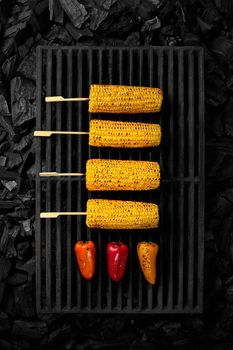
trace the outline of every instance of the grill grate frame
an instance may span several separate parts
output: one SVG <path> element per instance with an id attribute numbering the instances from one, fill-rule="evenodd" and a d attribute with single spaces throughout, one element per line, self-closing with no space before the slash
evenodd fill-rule
<path id="1" fill-rule="evenodd" d="M 163 134 L 161 147 L 155 149 L 119 150 L 92 148 L 88 146 L 88 136 L 53 136 L 47 139 L 37 138 L 36 156 L 37 174 L 41 171 L 76 172 L 85 172 L 85 163 L 88 158 L 138 159 L 160 161 L 162 181 L 160 191 L 108 193 L 87 193 L 85 186 L 85 178 L 36 178 L 36 299 L 38 312 L 43 313 L 161 313 L 201 313 L 203 309 L 204 218 L 204 98 L 203 49 L 196 47 L 147 47 L 131 48 L 115 47 L 111 48 L 91 47 L 37 47 L 37 104 L 38 112 L 36 126 L 36 130 L 74 130 L 87 131 L 91 116 L 86 102 L 70 103 L 45 104 L 44 99 L 45 95 L 80 96 L 87 97 L 89 93 L 89 84 L 94 83 L 158 86 L 164 91 L 163 110 L 161 114 L 133 116 L 123 116 L 101 115 L 106 119 L 160 122 Z M 88 229 L 85 225 L 85 217 L 65 217 L 43 220 L 39 219 L 39 212 L 44 211 L 84 211 L 87 198 L 104 198 L 138 200 L 160 203 L 160 229 L 132 232 L 122 231 L 110 232 Z M 126 275 L 122 282 L 117 284 L 108 279 L 106 264 L 106 246 L 108 241 L 119 239 L 128 244 L 130 253 Z M 136 244 L 142 240 L 151 240 L 159 243 L 158 264 L 158 280 L 155 286 L 147 284 L 140 270 L 136 252 Z M 83 280 L 79 274 L 73 250 L 74 242 L 79 239 L 91 239 L 96 243 L 97 249 L 96 271 L 94 279 L 90 282 Z"/>

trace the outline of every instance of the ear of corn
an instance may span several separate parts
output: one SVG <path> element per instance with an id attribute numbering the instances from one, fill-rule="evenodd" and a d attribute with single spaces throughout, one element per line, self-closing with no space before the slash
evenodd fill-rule
<path id="1" fill-rule="evenodd" d="M 97 199 L 91 199 L 87 201 L 87 214 L 86 223 L 89 228 L 110 229 L 146 229 L 157 228 L 159 223 L 159 214 L 158 205 L 151 203 L 140 202 L 126 201 L 115 200 Z"/>
<path id="2" fill-rule="evenodd" d="M 98 159 L 91 159 L 87 161 L 86 170 L 86 186 L 89 191 L 105 191 L 132 190 L 130 191 L 139 190 L 151 190 L 159 187 L 160 183 L 160 168 L 158 162 L 142 161 L 120 160 Z"/>
<path id="3" fill-rule="evenodd" d="M 109 120 L 91 120 L 90 125 L 89 145 L 99 147 L 131 148 L 138 148 L 158 146 L 161 141 L 161 128 L 159 124 L 154 124 L 134 122 L 111 121 Z"/>
<path id="4" fill-rule="evenodd" d="M 89 112 L 94 113 L 123 113 L 128 114 L 146 113 L 159 112 L 161 109 L 162 101 L 163 97 L 162 92 L 159 88 L 144 87 L 136 86 L 112 85 L 99 85 L 95 84 L 91 86 L 90 91 Z"/>

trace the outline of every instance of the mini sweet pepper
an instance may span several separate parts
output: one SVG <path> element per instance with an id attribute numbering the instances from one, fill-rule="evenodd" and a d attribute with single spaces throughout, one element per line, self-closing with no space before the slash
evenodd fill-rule
<path id="1" fill-rule="evenodd" d="M 158 251 L 158 246 L 156 243 L 150 242 L 143 242 L 145 241 L 138 243 L 137 248 L 137 252 L 141 268 L 145 278 L 151 284 L 155 284 L 156 282 L 156 259 Z"/>
<path id="2" fill-rule="evenodd" d="M 127 245 L 121 242 L 109 242 L 107 245 L 107 252 L 108 272 L 109 276 L 113 281 L 117 282 L 121 280 L 123 278 L 125 271 L 128 258 L 128 249 Z"/>
<path id="3" fill-rule="evenodd" d="M 95 245 L 93 241 L 78 241 L 75 245 L 75 246 L 74 250 L 77 258 L 77 260 L 81 275 L 87 280 L 91 280 L 93 278 L 95 269 L 95 265 L 96 249 Z"/>

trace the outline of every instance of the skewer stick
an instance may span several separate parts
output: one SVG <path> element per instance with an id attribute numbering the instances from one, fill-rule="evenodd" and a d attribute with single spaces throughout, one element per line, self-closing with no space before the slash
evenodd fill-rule
<path id="1" fill-rule="evenodd" d="M 62 96 L 47 96 L 46 98 L 45 96 L 45 101 L 48 102 L 61 102 L 78 101 L 87 101 L 90 99 L 88 98 L 79 98 L 81 97 L 73 98 L 65 98 Z"/>
<path id="2" fill-rule="evenodd" d="M 41 212 L 40 214 L 40 218 L 56 218 L 60 216 L 74 216 L 87 215 L 87 212 Z"/>
<path id="3" fill-rule="evenodd" d="M 67 173 L 51 172 L 41 172 L 40 171 L 39 176 L 44 177 L 48 177 L 53 176 L 57 177 L 62 176 L 83 176 L 86 174 L 84 173 Z"/>
<path id="4" fill-rule="evenodd" d="M 34 136 L 43 137 L 49 137 L 53 134 L 66 135 L 84 135 L 89 134 L 89 132 L 75 131 L 45 131 L 39 130 L 34 132 Z"/>

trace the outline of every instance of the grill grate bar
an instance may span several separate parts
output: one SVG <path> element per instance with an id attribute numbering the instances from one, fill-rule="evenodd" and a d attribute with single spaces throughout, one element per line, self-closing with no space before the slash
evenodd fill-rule
<path id="1" fill-rule="evenodd" d="M 184 161 L 183 163 L 184 155 L 184 96 L 184 55 L 183 51 L 180 51 L 178 57 L 178 72 L 179 80 L 178 87 L 179 85 L 178 105 L 179 107 L 177 112 L 179 116 L 179 130 L 178 134 L 179 150 L 179 174 L 180 178 L 184 177 Z M 178 293 L 178 307 L 182 310 L 183 304 L 183 293 L 184 271 L 184 256 L 183 252 L 184 248 L 184 224 L 183 220 L 184 210 L 184 185 L 181 181 L 180 186 L 180 190 L 179 213 L 179 230 L 180 234 L 179 239 L 179 265 L 178 272 L 179 270 Z"/>
<path id="2" fill-rule="evenodd" d="M 62 264 L 61 261 L 62 254 L 61 243 L 61 225 L 62 219 L 58 219 L 56 222 L 56 274 L 57 278 L 56 283 L 56 304 L 59 309 L 61 309 L 61 292 L 62 294 L 61 271 Z M 62 82 L 63 78 L 62 73 L 62 51 L 58 50 L 56 53 L 57 66 L 56 75 L 57 76 L 56 83 L 56 95 L 62 95 Z M 61 137 L 58 137 L 56 144 L 56 168 L 58 172 L 61 172 Z M 56 184 L 56 199 L 57 211 L 61 211 L 61 182 L 59 178 Z M 59 102 L 56 106 L 56 126 L 57 130 L 61 130 L 61 105 Z"/>
<path id="3" fill-rule="evenodd" d="M 198 147 L 198 173 L 200 181 L 199 183 L 198 198 L 198 254 L 197 266 L 198 270 L 198 283 L 197 304 L 200 311 L 203 309 L 203 291 L 204 285 L 203 281 L 204 257 L 203 241 L 204 239 L 203 235 L 204 227 L 204 199 L 205 201 L 204 192 L 204 182 L 205 160 L 204 150 L 203 148 L 205 144 L 204 129 L 205 128 L 204 121 L 204 65 L 204 53 L 205 52 L 201 51 L 198 56 L 198 85 L 199 89 L 198 100 L 198 120 L 199 130 L 198 134 L 199 138 Z"/>
<path id="4" fill-rule="evenodd" d="M 159 251 L 158 253 L 160 257 L 159 264 L 158 263 L 159 269 L 159 276 L 158 299 L 158 305 L 159 309 L 163 309 L 164 304 L 163 297 L 163 292 L 164 294 L 163 287 L 164 283 L 163 272 L 163 266 L 162 262 L 164 258 L 163 255 L 163 249 L 164 243 L 163 245 L 164 238 L 163 233 L 164 223 L 163 216 L 160 215 L 160 224 L 159 222 L 160 227 L 159 229 L 161 234 L 159 236 Z M 164 71 L 164 53 L 165 52 L 161 51 L 158 54 L 158 83 L 159 89 L 160 87 L 163 92 L 164 88 L 164 83 L 163 79 Z M 161 177 L 162 179 L 164 175 L 163 172 L 164 167 L 163 162 L 164 145 L 163 147 L 164 142 L 162 137 L 160 148 L 160 161 Z M 164 187 L 163 183 L 161 183 L 160 190 L 160 199 L 159 197 L 160 212 L 163 211 L 164 207 L 163 194 Z M 161 131 L 162 130 L 164 129 L 164 123 L 163 118 L 160 118 Z"/>
<path id="5" fill-rule="evenodd" d="M 154 80 L 154 66 L 153 53 L 151 50 L 148 56 L 149 77 L 149 86 L 154 87 L 152 86 L 157 86 L 156 82 Z M 147 307 L 148 309 L 152 309 L 153 307 L 153 292 L 154 286 L 150 285 L 148 291 L 148 303 Z M 158 231 L 156 228 L 155 233 L 155 237 L 156 238 L 150 239 L 154 241 L 157 240 Z M 152 161 L 152 153 L 150 149 L 149 154 L 149 160 Z M 156 201 L 152 198 L 150 198 L 150 201 L 152 202 Z M 154 122 L 156 121 L 155 120 L 151 120 L 151 116 L 150 118 L 150 122 Z M 156 120 L 157 123 L 159 120 L 157 121 L 157 117 Z"/>
<path id="6" fill-rule="evenodd" d="M 103 263 L 102 254 L 100 254 L 98 258 L 99 259 L 99 263 L 98 267 L 99 271 L 98 284 L 98 290 L 97 288 L 98 294 L 98 308 L 101 309 L 102 309 L 103 302 L 102 301 L 102 277 L 103 273 L 102 264 Z M 102 83 L 103 81 L 103 57 L 102 50 L 98 50 L 98 63 L 99 61 L 98 68 L 99 66 L 98 76 L 99 82 Z M 101 248 L 102 250 L 103 244 L 102 236 L 100 230 L 97 230 L 98 242 L 98 247 L 99 251 Z M 98 150 L 98 158 L 101 158 L 100 147 Z M 99 198 L 101 198 L 101 194 L 99 192 L 98 197 Z"/>
<path id="7" fill-rule="evenodd" d="M 72 241 L 71 234 L 71 230 L 67 230 L 67 271 L 67 307 L 70 311 L 71 308 L 72 296 L 72 261 L 71 257 L 73 256 Z M 72 51 L 69 50 L 67 54 L 67 70 L 68 92 L 68 96 L 73 96 L 72 81 L 73 62 L 73 58 Z M 72 172 L 72 139 L 70 136 L 67 141 L 68 141 L 68 149 L 67 147 L 68 153 L 68 172 Z M 68 211 L 72 211 L 72 192 L 71 181 L 67 181 L 67 200 L 68 198 L 67 209 Z M 68 104 L 67 109 L 68 107 L 67 130 L 72 130 L 72 124 L 73 104 Z M 67 218 L 67 227 L 71 227 L 71 216 Z"/>
<path id="8" fill-rule="evenodd" d="M 119 50 L 119 58 L 118 63 L 119 61 L 118 68 L 118 73 L 119 71 L 118 78 L 119 78 L 118 82 L 121 86 L 123 83 L 123 71 L 122 67 L 123 61 L 123 54 L 122 50 Z M 119 285 L 117 297 L 117 308 L 121 310 L 123 306 L 122 291 L 122 283 L 119 284 Z M 119 236 L 119 240 L 122 241 L 123 241 L 123 236 L 121 232 L 120 232 Z M 121 153 L 119 149 L 118 154 L 118 159 L 122 159 Z M 119 201 L 121 198 L 121 196 L 119 192 L 117 198 Z"/>
<path id="9" fill-rule="evenodd" d="M 112 301 L 113 283 L 111 279 L 109 277 L 108 279 L 108 284 L 107 303 L 107 307 L 109 311 L 112 309 Z M 113 66 L 112 68 L 113 62 L 113 54 L 112 50 L 109 50 L 108 63 L 109 61 L 108 74 L 108 83 L 111 84 L 114 82 L 112 80 L 113 76 L 112 72 Z M 108 235 L 108 242 L 111 242 L 112 240 L 112 235 L 109 230 Z M 111 159 L 111 152 L 109 149 L 108 152 L 107 158 Z M 102 248 L 106 250 L 106 246 Z M 100 233 L 101 235 L 101 230 Z"/>
<path id="10" fill-rule="evenodd" d="M 36 192 L 37 196 L 36 207 L 36 230 L 37 234 L 36 245 L 36 284 L 37 288 L 36 289 L 37 292 L 36 305 L 38 311 L 41 307 L 42 303 L 41 289 L 42 277 L 41 264 L 42 266 L 42 246 L 41 248 L 42 243 L 42 239 L 41 222 L 39 218 L 40 211 L 41 205 L 41 186 L 38 176 L 36 179 Z M 36 120 L 36 128 L 41 131 L 42 128 L 42 124 L 41 120 L 42 110 L 41 102 L 42 98 L 42 65 L 37 63 L 37 75 L 38 79 L 37 84 L 37 106 L 38 116 Z M 37 148 L 38 150 L 36 160 L 36 169 L 41 169 L 41 140 L 39 137 L 36 142 Z M 37 56 L 38 62 L 42 62 L 42 50 L 37 48 Z"/>
<path id="11" fill-rule="evenodd" d="M 189 185 L 189 205 L 190 203 L 188 214 L 189 212 L 189 231 L 188 229 L 189 234 L 188 255 L 189 259 L 188 266 L 188 304 L 191 309 L 193 306 L 193 289 L 194 267 L 194 223 L 194 183 L 192 180 Z M 193 57 L 190 51 L 188 55 L 189 77 L 188 81 L 189 91 L 188 101 L 189 109 L 188 113 L 189 127 L 189 132 L 188 130 L 189 138 L 189 174 L 192 178 L 194 175 L 194 154 L 195 150 L 194 145 L 194 85 L 193 87 L 194 77 Z"/>
<path id="12" fill-rule="evenodd" d="M 168 87 L 169 109 L 170 116 L 169 118 L 170 122 L 169 131 L 170 155 L 169 164 L 169 173 L 170 177 L 174 177 L 174 166 L 177 164 L 174 164 L 174 117 L 175 119 L 174 112 L 174 94 L 173 92 L 174 86 L 173 82 L 174 78 L 173 73 L 174 75 L 173 66 L 173 52 L 171 49 L 168 54 Z M 170 186 L 169 214 L 170 218 L 169 233 L 169 243 L 170 241 L 169 248 L 169 272 L 170 270 L 168 289 L 168 307 L 173 309 L 173 292 L 174 294 L 173 285 L 173 281 L 174 277 L 173 272 L 174 258 L 173 253 L 174 229 L 173 231 L 174 225 L 174 190 L 173 183 L 171 183 Z"/>
<path id="13" fill-rule="evenodd" d="M 83 55 L 83 51 L 79 50 L 77 56 L 77 96 L 83 96 L 83 84 L 82 77 Z M 76 151 L 78 156 L 77 157 L 77 163 L 76 165 L 78 173 L 83 171 L 82 165 L 83 167 L 83 159 L 82 155 L 83 151 L 82 147 L 83 143 L 82 140 L 82 136 L 79 136 L 77 142 Z M 78 268 L 76 269 L 77 291 L 77 304 L 79 309 L 82 309 L 82 304 L 81 302 L 83 298 L 82 288 L 83 282 Z M 78 122 L 76 125 L 78 125 L 78 130 L 84 130 L 83 127 L 82 117 L 83 109 L 83 103 L 78 103 L 76 115 Z M 77 187 L 77 210 L 82 211 L 83 196 L 82 195 L 82 185 L 80 180 Z M 76 227 L 79 228 L 76 233 L 77 241 L 81 240 L 81 239 L 85 240 L 85 231 L 82 236 L 82 234 L 80 231 L 82 220 L 82 216 L 77 216 L 76 221 Z"/>
<path id="14" fill-rule="evenodd" d="M 130 311 L 133 307 L 133 304 L 132 306 L 134 296 L 133 295 L 133 275 L 134 267 L 133 263 L 132 254 L 129 254 L 129 264 L 130 268 L 129 272 L 130 272 L 129 276 L 128 285 L 128 304 L 127 306 Z M 133 85 L 133 72 L 134 74 L 133 67 L 134 64 L 133 59 L 133 52 L 134 51 L 130 50 L 128 60 L 129 58 L 129 64 L 128 62 L 129 68 L 129 85 Z M 132 244 L 132 240 L 130 238 L 130 234 L 128 238 L 128 243 L 129 251 L 132 252 L 133 250 Z M 132 159 L 132 152 L 130 152 L 129 160 L 130 159 Z M 131 193 L 130 196 L 130 200 L 133 200 L 132 195 Z"/>
<path id="15" fill-rule="evenodd" d="M 93 59 L 93 51 L 91 50 L 86 51 L 86 53 L 87 55 L 88 53 L 88 62 L 89 80 L 89 84 L 92 84 L 93 80 L 93 69 L 92 65 Z M 92 284 L 88 283 L 87 286 L 87 308 L 90 309 L 91 309 L 91 304 L 92 288 Z M 92 234 L 90 229 L 87 229 L 87 240 L 92 240 Z M 88 147 L 88 158 L 92 158 L 92 151 L 91 147 Z M 89 121 L 88 125 L 90 124 L 91 116 L 90 112 L 89 114 L 88 112 L 88 121 Z M 87 93 L 87 97 L 89 94 L 89 90 Z M 84 166 L 84 161 L 83 163 L 83 168 Z"/>
<path id="16" fill-rule="evenodd" d="M 45 224 L 46 226 L 46 232 L 49 233 L 45 235 L 46 253 L 46 297 L 48 308 L 49 310 L 52 306 L 52 294 L 51 296 L 52 282 L 51 280 L 52 276 L 51 272 L 52 266 L 52 246 L 51 248 L 52 233 L 51 220 L 47 220 Z M 49 49 L 47 57 L 47 63 L 46 67 L 47 67 L 46 75 L 47 83 L 47 88 L 46 95 L 52 95 L 52 51 Z M 51 158 L 52 160 L 52 149 L 51 138 L 46 141 L 46 168 L 51 170 L 52 166 Z M 46 116 L 47 114 L 46 123 L 46 129 L 51 131 L 52 127 L 52 107 L 49 103 L 46 107 Z M 52 207 L 51 204 L 51 182 L 49 181 L 47 182 L 46 199 L 46 210 L 50 212 Z"/>
<path id="17" fill-rule="evenodd" d="M 143 292 L 142 283 L 144 276 L 142 276 L 142 273 L 139 262 L 138 265 L 138 305 L 138 309 L 141 310 L 142 308 L 143 302 L 142 304 L 143 298 Z M 143 84 L 143 54 L 141 50 L 138 55 L 139 57 L 139 85 L 142 86 Z M 140 243 L 143 239 L 142 233 L 140 231 L 139 233 L 139 241 Z M 142 153 L 140 152 L 139 156 L 139 160 L 143 159 L 142 158 Z M 143 200 L 142 195 L 140 193 L 140 200 L 144 201 Z M 144 120 L 143 119 L 141 116 L 140 121 Z"/>
<path id="18" fill-rule="evenodd" d="M 103 305 L 102 298 L 102 254 L 97 255 L 97 260 L 98 266 L 96 263 L 97 274 L 96 279 L 97 277 L 97 307 L 98 309 L 102 309 L 102 303 Z M 97 54 L 98 68 L 97 73 L 98 81 L 102 82 L 102 70 L 103 60 L 102 51 L 98 50 L 97 49 Z M 94 234 L 96 235 L 97 239 L 96 246 L 98 251 L 103 248 L 102 247 L 102 236 L 99 230 L 94 230 Z M 101 158 L 100 153 L 100 149 L 98 149 L 97 154 L 98 154 L 97 158 Z M 100 194 L 98 193 L 96 198 L 100 198 Z M 95 119 L 97 119 L 96 116 Z"/>

